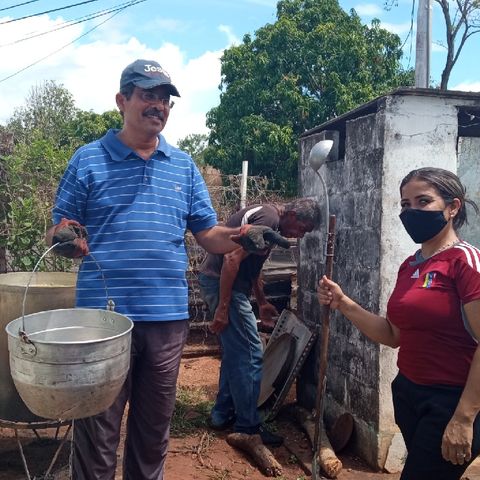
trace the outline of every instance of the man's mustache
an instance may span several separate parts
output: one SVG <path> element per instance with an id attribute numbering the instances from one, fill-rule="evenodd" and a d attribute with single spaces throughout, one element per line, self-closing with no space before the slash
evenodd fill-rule
<path id="1" fill-rule="evenodd" d="M 164 120 L 164 112 L 155 108 L 150 108 L 144 112 L 144 116 L 156 116 L 162 120 Z"/>

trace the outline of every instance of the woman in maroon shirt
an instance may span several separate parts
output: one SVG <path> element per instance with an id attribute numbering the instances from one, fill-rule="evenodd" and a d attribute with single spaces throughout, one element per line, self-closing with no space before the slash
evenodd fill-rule
<path id="1" fill-rule="evenodd" d="M 401 430 L 408 453 L 400 480 L 458 480 L 480 451 L 480 348 L 477 341 L 480 337 L 480 250 L 459 239 L 457 231 L 467 220 L 465 205 L 469 202 L 478 214 L 478 208 L 475 203 L 465 198 L 465 189 L 456 175 L 446 170 L 435 168 L 423 168 L 410 172 L 401 182 L 401 221 L 414 242 L 421 244 L 421 248 L 400 265 L 396 286 L 388 302 L 386 317 L 368 312 L 344 294 L 339 285 L 324 277 L 319 281 L 318 294 L 319 302 L 338 310 L 373 341 L 395 348 L 399 347 L 398 360 L 399 373 L 391 385 L 396 422 Z"/>

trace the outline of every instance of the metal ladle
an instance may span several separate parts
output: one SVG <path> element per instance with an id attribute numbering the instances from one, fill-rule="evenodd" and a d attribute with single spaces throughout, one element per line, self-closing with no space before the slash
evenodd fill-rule
<path id="1" fill-rule="evenodd" d="M 314 416 L 315 429 L 313 443 L 312 478 L 314 480 L 321 478 L 320 469 L 318 459 L 320 451 L 322 430 L 321 425 L 323 421 L 324 400 L 326 385 L 326 377 L 328 353 L 330 314 L 330 305 L 324 305 L 322 310 L 321 341 L 319 353 L 318 366 L 319 370 L 316 397 Z M 325 274 L 327 278 L 331 278 L 333 273 L 333 265 L 336 219 L 335 215 L 330 215 L 329 210 L 329 202 L 327 186 L 325 181 L 318 170 L 326 163 L 334 141 L 326 139 L 320 141 L 314 145 L 309 154 L 309 164 L 318 176 L 324 189 L 327 231 L 326 252 L 326 265 Z M 316 322 L 316 335 L 319 336 L 320 332 L 320 327 L 319 322 Z"/>

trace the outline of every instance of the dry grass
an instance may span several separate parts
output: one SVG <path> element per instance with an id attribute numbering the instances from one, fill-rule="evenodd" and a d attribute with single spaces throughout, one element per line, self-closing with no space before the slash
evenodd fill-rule
<path id="1" fill-rule="evenodd" d="M 184 437 L 201 429 L 207 428 L 207 421 L 213 402 L 209 400 L 206 391 L 203 387 L 192 387 L 178 386 L 177 390 L 176 403 L 171 425 L 171 435 L 177 437 Z"/>

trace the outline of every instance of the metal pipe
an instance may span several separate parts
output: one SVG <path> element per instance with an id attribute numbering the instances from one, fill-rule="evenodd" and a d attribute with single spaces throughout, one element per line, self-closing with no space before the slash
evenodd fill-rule
<path id="1" fill-rule="evenodd" d="M 330 217 L 329 200 L 326 182 L 325 181 L 321 174 L 317 171 L 315 171 L 321 182 L 323 188 L 325 201 L 325 218 L 327 233 L 327 239 L 328 237 L 328 222 Z"/>

